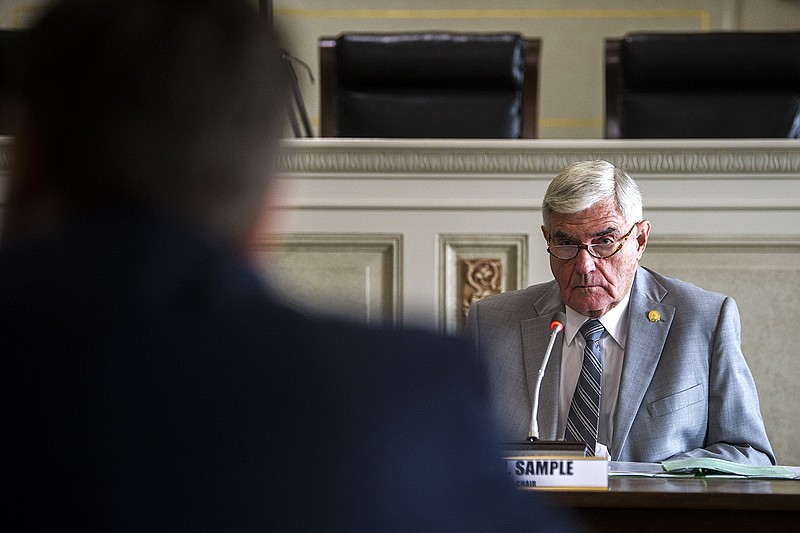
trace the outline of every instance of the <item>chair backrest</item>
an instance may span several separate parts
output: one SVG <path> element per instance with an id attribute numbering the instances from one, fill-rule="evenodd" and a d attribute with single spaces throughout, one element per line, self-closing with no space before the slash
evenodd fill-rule
<path id="1" fill-rule="evenodd" d="M 643 33 L 629 34 L 623 39 L 606 39 L 605 44 L 605 138 L 789 138 L 800 104 L 800 32 L 713 32 L 709 33 Z"/>
<path id="2" fill-rule="evenodd" d="M 538 64 L 540 39 L 527 39 L 517 34 L 476 34 L 427 32 L 423 33 L 355 33 L 320 38 L 320 101 L 321 133 L 322 137 L 467 138 L 537 138 Z"/>

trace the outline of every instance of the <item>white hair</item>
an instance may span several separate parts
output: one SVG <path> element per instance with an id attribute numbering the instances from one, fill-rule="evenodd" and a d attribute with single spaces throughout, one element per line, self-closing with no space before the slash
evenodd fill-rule
<path id="1" fill-rule="evenodd" d="M 642 196 L 638 185 L 626 172 L 603 160 L 574 162 L 552 180 L 545 194 L 542 205 L 543 222 L 549 229 L 550 217 L 554 214 L 573 214 L 588 209 L 597 203 L 613 198 L 620 214 L 629 225 L 642 220 Z"/>

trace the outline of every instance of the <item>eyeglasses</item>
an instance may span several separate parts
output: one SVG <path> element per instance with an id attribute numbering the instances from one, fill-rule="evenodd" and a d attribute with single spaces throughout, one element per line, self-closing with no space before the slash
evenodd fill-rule
<path id="1" fill-rule="evenodd" d="M 580 244 L 558 245 L 548 246 L 547 251 L 550 255 L 562 260 L 570 260 L 576 257 L 581 249 L 585 249 L 592 257 L 600 259 L 607 259 L 618 253 L 621 249 L 633 230 L 641 221 L 635 223 L 620 241 L 607 242 L 588 244 Z"/>

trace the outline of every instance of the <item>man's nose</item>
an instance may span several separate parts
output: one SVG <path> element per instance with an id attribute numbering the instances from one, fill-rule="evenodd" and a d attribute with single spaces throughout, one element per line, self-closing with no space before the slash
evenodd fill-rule
<path id="1" fill-rule="evenodd" d="M 577 255 L 574 259 L 575 263 L 575 268 L 579 273 L 583 274 L 591 272 L 595 269 L 595 263 L 596 259 L 589 253 L 587 249 L 583 248 L 584 249 L 580 249 Z"/>

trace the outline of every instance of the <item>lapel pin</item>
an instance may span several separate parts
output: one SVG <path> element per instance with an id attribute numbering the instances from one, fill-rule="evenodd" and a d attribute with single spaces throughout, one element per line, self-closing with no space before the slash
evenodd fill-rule
<path id="1" fill-rule="evenodd" d="M 661 316 L 659 312 L 655 310 L 652 310 L 648 312 L 648 319 L 652 322 L 657 322 L 660 320 L 660 316 Z"/>

